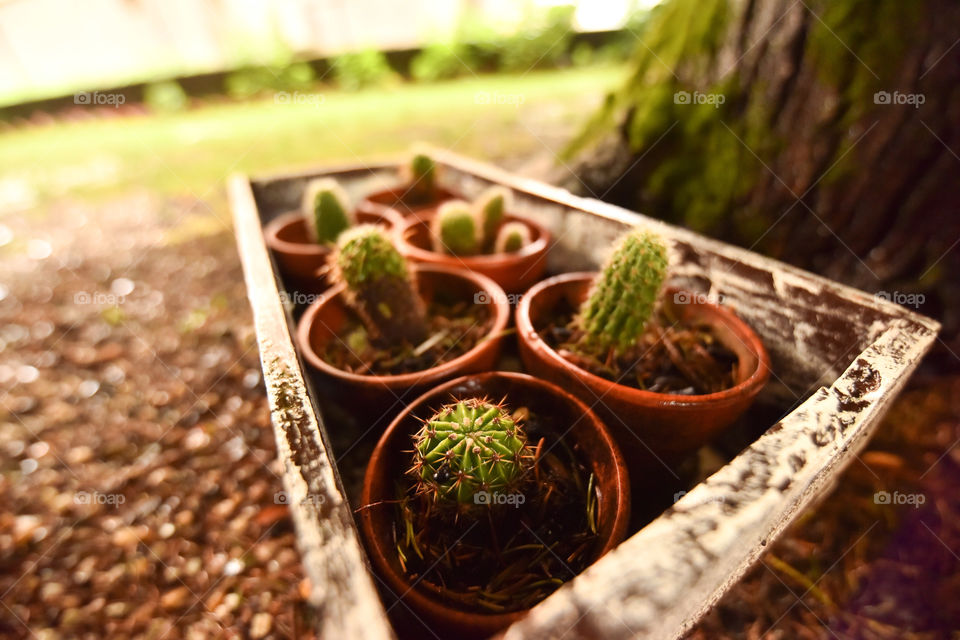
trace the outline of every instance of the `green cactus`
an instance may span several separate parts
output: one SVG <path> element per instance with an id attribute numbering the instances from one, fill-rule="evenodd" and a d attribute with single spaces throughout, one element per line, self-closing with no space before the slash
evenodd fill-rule
<path id="1" fill-rule="evenodd" d="M 415 479 L 418 494 L 449 502 L 482 504 L 487 501 L 474 499 L 477 492 L 502 493 L 515 490 L 531 465 L 533 457 L 522 425 L 511 418 L 504 406 L 490 403 L 485 400 L 471 398 L 444 406 L 429 419 L 413 437 L 413 465 L 409 472 Z"/>
<path id="2" fill-rule="evenodd" d="M 514 221 L 503 224 L 496 237 L 494 248 L 494 253 L 503 253 L 516 252 L 531 243 L 531 234 L 528 226 L 522 222 Z"/>
<path id="3" fill-rule="evenodd" d="M 511 193 L 508 189 L 500 186 L 493 186 L 482 193 L 473 203 L 475 214 L 481 223 L 482 233 L 482 241 L 485 247 L 493 247 L 498 230 L 505 216 L 505 211 L 510 207 Z"/>
<path id="4" fill-rule="evenodd" d="M 584 347 L 598 354 L 606 354 L 610 349 L 619 354 L 637 343 L 654 311 L 661 287 L 667 273 L 668 257 L 666 246 L 660 237 L 648 231 L 634 230 L 623 237 L 605 264 L 588 297 L 581 306 L 575 323 L 585 331 Z"/>
<path id="5" fill-rule="evenodd" d="M 481 241 L 477 221 L 468 203 L 461 200 L 451 200 L 440 206 L 437 213 L 432 222 L 432 232 L 435 251 L 442 252 L 460 256 L 468 256 L 478 253 L 481 248 Z"/>
<path id="6" fill-rule="evenodd" d="M 358 225 L 340 234 L 337 250 L 332 257 L 332 272 L 335 280 L 344 283 L 348 303 L 358 314 L 372 337 L 387 342 L 404 341 L 411 344 L 420 344 L 427 336 L 426 312 L 416 289 L 413 276 L 405 259 L 390 242 L 387 232 L 377 225 Z"/>
<path id="7" fill-rule="evenodd" d="M 430 202 L 436 198 L 438 169 L 434 160 L 424 152 L 415 152 L 405 164 L 401 166 L 401 180 L 406 187 L 405 198 L 411 202 L 418 203 Z"/>
<path id="8" fill-rule="evenodd" d="M 353 209 L 345 192 L 336 180 L 329 178 L 311 180 L 305 187 L 301 209 L 313 240 L 321 244 L 332 244 L 340 233 L 354 223 Z"/>

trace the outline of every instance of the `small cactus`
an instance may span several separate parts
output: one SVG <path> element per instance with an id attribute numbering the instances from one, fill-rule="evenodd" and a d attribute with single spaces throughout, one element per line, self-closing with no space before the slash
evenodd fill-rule
<path id="1" fill-rule="evenodd" d="M 413 465 L 409 472 L 414 477 L 419 494 L 450 502 L 482 504 L 486 501 L 474 499 L 477 492 L 500 493 L 515 490 L 532 463 L 532 456 L 523 427 L 511 417 L 502 405 L 489 403 L 485 400 L 471 398 L 444 406 L 429 419 L 414 436 Z"/>
<path id="2" fill-rule="evenodd" d="M 438 169 L 436 164 L 430 156 L 422 152 L 415 152 L 405 164 L 401 165 L 401 181 L 406 187 L 405 197 L 412 202 L 422 203 L 431 201 L 435 199 L 437 190 L 437 179 Z"/>
<path id="3" fill-rule="evenodd" d="M 358 314 L 372 337 L 387 342 L 404 341 L 411 344 L 420 344 L 427 336 L 426 312 L 416 289 L 413 276 L 404 257 L 397 251 L 382 228 L 375 225 L 358 225 L 340 234 L 337 250 L 332 257 L 332 272 L 335 280 L 344 283 L 348 303 Z"/>
<path id="4" fill-rule="evenodd" d="M 511 192 L 502 186 L 493 186 L 486 190 L 474 201 L 473 205 L 477 218 L 481 221 L 482 235 L 482 241 L 485 247 L 493 247 L 498 230 L 505 216 L 505 211 L 510 208 Z"/>
<path id="5" fill-rule="evenodd" d="M 617 355 L 637 343 L 654 311 L 661 287 L 667 273 L 668 257 L 666 246 L 660 237 L 648 231 L 634 230 L 625 235 L 604 265 L 602 272 L 594 283 L 589 296 L 580 307 L 575 323 L 585 331 L 584 346 L 599 354 L 605 354 L 612 348 Z"/>
<path id="6" fill-rule="evenodd" d="M 310 181 L 306 186 L 302 201 L 302 211 L 312 239 L 321 244 L 331 244 L 336 241 L 338 235 L 354 223 L 353 210 L 348 197 L 337 181 L 331 178 L 323 178 Z"/>
<path id="7" fill-rule="evenodd" d="M 469 204 L 461 200 L 451 200 L 440 206 L 437 213 L 432 222 L 432 232 L 435 250 L 459 256 L 469 256 L 479 252 L 481 239 L 476 218 L 470 208 Z"/>
<path id="8" fill-rule="evenodd" d="M 531 234 L 527 225 L 521 222 L 514 221 L 503 224 L 496 237 L 494 248 L 494 253 L 505 253 L 516 252 L 531 243 Z"/>

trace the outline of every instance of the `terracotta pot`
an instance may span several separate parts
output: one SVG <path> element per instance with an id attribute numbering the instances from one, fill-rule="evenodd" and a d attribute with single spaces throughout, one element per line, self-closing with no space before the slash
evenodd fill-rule
<path id="1" fill-rule="evenodd" d="M 406 186 L 398 186 L 372 193 L 365 197 L 366 201 L 391 208 L 399 212 L 402 217 L 417 217 L 433 211 L 441 204 L 447 200 L 456 199 L 462 197 L 457 193 L 441 187 L 437 189 L 437 196 L 433 201 L 420 203 L 409 202 L 409 198 L 405 198 Z"/>
<path id="2" fill-rule="evenodd" d="M 525 611 L 493 614 L 461 609 L 437 597 L 432 589 L 411 582 L 399 565 L 395 543 L 391 534 L 395 495 L 394 481 L 407 470 L 412 435 L 433 410 L 455 398 L 482 396 L 499 399 L 505 397 L 512 406 L 529 406 L 532 411 L 554 416 L 559 425 L 572 425 L 562 436 L 577 448 L 596 477 L 599 486 L 598 545 L 596 559 L 616 547 L 624 538 L 628 527 L 630 507 L 630 485 L 626 466 L 615 442 L 599 418 L 582 402 L 557 386 L 524 374 L 505 372 L 490 372 L 459 378 L 433 389 L 418 398 L 389 425 L 374 450 L 366 471 L 359 512 L 360 526 L 373 567 L 390 591 L 412 609 L 422 622 L 439 631 L 443 637 L 488 637 L 525 615 Z"/>
<path id="3" fill-rule="evenodd" d="M 573 308 L 578 308 L 587 295 L 596 273 L 570 273 L 549 278 L 530 289 L 518 305 L 516 319 L 521 357 L 528 372 L 554 382 L 575 394 L 605 419 L 630 464 L 648 464 L 653 453 L 662 460 L 673 461 L 707 443 L 744 412 L 767 381 L 770 373 L 769 357 L 758 336 L 730 311 L 716 305 L 698 301 L 698 296 L 672 290 L 665 292 L 664 299 L 679 319 L 687 323 L 707 324 L 717 339 L 738 357 L 734 386 L 721 392 L 693 396 L 650 392 L 618 384 L 593 374 L 571 363 L 546 344 L 538 333 L 550 319 L 557 304 L 564 300 Z M 676 304 L 676 292 L 690 300 L 691 304 Z"/>
<path id="4" fill-rule="evenodd" d="M 497 364 L 502 344 L 502 336 L 509 321 L 510 307 L 501 288 L 490 279 L 480 274 L 440 265 L 415 265 L 419 295 L 428 304 L 438 292 L 472 301 L 480 297 L 488 298 L 491 303 L 486 306 L 494 319 L 486 338 L 458 357 L 427 370 L 397 375 L 361 375 L 340 370 L 327 363 L 320 355 L 341 330 L 352 313 L 345 304 L 342 284 L 329 289 L 321 297 L 307 308 L 297 327 L 297 340 L 304 359 L 325 378 L 332 392 L 360 412 L 368 414 L 402 406 L 436 384 L 460 375 L 492 369 Z"/>
<path id="5" fill-rule="evenodd" d="M 546 254 L 550 240 L 550 235 L 546 228 L 528 219 L 510 215 L 505 216 L 505 222 L 520 222 L 526 225 L 531 233 L 531 243 L 519 251 L 511 253 L 458 257 L 434 251 L 430 225 L 437 211 L 431 211 L 416 218 L 406 219 L 403 224 L 394 227 L 398 250 L 409 258 L 417 262 L 431 264 L 443 264 L 465 268 L 481 273 L 491 278 L 509 293 L 522 293 L 542 277 L 546 266 Z"/>
<path id="6" fill-rule="evenodd" d="M 296 211 L 281 215 L 266 225 L 264 232 L 266 244 L 273 252 L 281 271 L 285 276 L 310 285 L 319 292 L 327 287 L 323 278 L 317 278 L 317 271 L 325 266 L 330 247 L 319 244 L 310 238 L 307 224 L 300 212 Z M 362 201 L 355 209 L 355 217 L 358 224 L 381 224 L 391 229 L 403 221 L 399 213 L 383 205 Z"/>

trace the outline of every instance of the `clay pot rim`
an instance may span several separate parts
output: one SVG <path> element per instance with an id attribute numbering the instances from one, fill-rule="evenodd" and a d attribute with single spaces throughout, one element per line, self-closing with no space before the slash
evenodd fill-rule
<path id="1" fill-rule="evenodd" d="M 412 208 L 403 203 L 403 199 L 410 190 L 410 185 L 402 184 L 398 184 L 391 186 L 377 189 L 368 193 L 362 197 L 362 201 L 388 207 L 398 212 L 402 219 L 410 217 L 394 207 L 377 202 L 376 198 L 391 198 L 414 211 L 421 209 L 434 207 L 447 200 L 461 198 L 460 193 L 442 185 L 437 185 L 436 192 L 438 196 L 436 201 Z"/>
<path id="2" fill-rule="evenodd" d="M 766 383 L 771 372 L 770 358 L 762 342 L 753 330 L 732 312 L 724 307 L 707 302 L 693 302 L 690 306 L 707 308 L 724 319 L 743 346 L 757 358 L 757 365 L 741 382 L 722 391 L 698 395 L 687 395 L 646 391 L 620 384 L 594 374 L 570 362 L 544 341 L 533 326 L 530 316 L 531 301 L 539 294 L 548 288 L 566 286 L 595 278 L 598 272 L 573 272 L 550 277 L 531 287 L 522 297 L 516 311 L 516 325 L 519 338 L 553 364 L 572 373 L 594 387 L 613 387 L 629 401 L 639 404 L 669 406 L 676 409 L 701 409 L 706 405 L 732 404 L 742 397 L 755 395 Z M 667 291 L 680 291 L 675 288 Z"/>
<path id="3" fill-rule="evenodd" d="M 392 565 L 384 558 L 375 534 L 367 505 L 372 505 L 371 487 L 390 452 L 386 450 L 387 445 L 406 417 L 423 406 L 438 400 L 451 389 L 470 379 L 482 384 L 493 378 L 505 378 L 554 394 L 574 407 L 598 435 L 604 447 L 613 457 L 613 471 L 616 475 L 615 485 L 619 487 L 611 532 L 591 563 L 617 547 L 626 537 L 630 519 L 631 489 L 625 458 L 605 423 L 583 401 L 557 385 L 524 373 L 501 371 L 490 371 L 481 373 L 464 375 L 437 386 L 419 396 L 398 414 L 380 436 L 365 470 L 359 510 L 361 534 L 367 539 L 368 556 L 389 587 L 398 598 L 417 601 L 416 608 L 439 612 L 436 617 L 455 618 L 461 626 L 484 628 L 503 628 L 527 615 L 529 609 L 505 613 L 482 613 L 458 608 L 426 593 L 404 575 L 395 571 Z"/>
<path id="4" fill-rule="evenodd" d="M 516 252 L 498 254 L 484 254 L 472 256 L 457 256 L 420 248 L 412 244 L 407 238 L 407 232 L 417 225 L 429 225 L 438 213 L 434 210 L 416 217 L 405 219 L 402 224 L 394 228 L 398 249 L 407 256 L 422 262 L 435 262 L 442 260 L 458 263 L 469 269 L 477 269 L 501 264 L 512 261 L 517 261 L 546 252 L 551 238 L 550 232 L 542 225 L 528 218 L 507 213 L 503 222 L 521 222 L 535 233 L 537 239 Z"/>
<path id="5" fill-rule="evenodd" d="M 486 347 L 505 331 L 510 318 L 510 307 L 502 290 L 492 279 L 478 273 L 445 265 L 431 264 L 411 264 L 417 274 L 435 273 L 455 276 L 474 283 L 480 290 L 488 292 L 493 310 L 493 323 L 486 336 L 468 351 L 453 359 L 428 369 L 398 375 L 366 375 L 347 372 L 332 366 L 314 351 L 310 339 L 311 329 L 321 309 L 342 294 L 345 287 L 341 284 L 335 285 L 326 291 L 306 309 L 297 327 L 297 341 L 303 356 L 311 366 L 332 377 L 366 385 L 382 385 L 389 388 L 399 388 L 426 383 L 435 378 L 440 378 L 455 372 L 477 355 L 478 351 Z"/>
<path id="6" fill-rule="evenodd" d="M 280 251 L 293 255 L 317 257 L 328 255 L 332 249 L 332 245 L 324 245 L 314 242 L 294 242 L 282 239 L 279 235 L 286 229 L 298 224 L 307 225 L 303 215 L 299 210 L 292 210 L 278 216 L 267 224 L 264 228 L 264 233 L 268 246 L 276 251 Z M 363 214 L 379 216 L 389 222 L 387 229 L 392 232 L 404 221 L 401 214 L 391 207 L 374 202 L 364 200 L 357 203 L 354 210 L 356 214 Z"/>

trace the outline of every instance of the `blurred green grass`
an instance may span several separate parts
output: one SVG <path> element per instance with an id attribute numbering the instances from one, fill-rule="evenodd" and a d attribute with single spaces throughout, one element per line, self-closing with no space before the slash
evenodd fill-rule
<path id="1" fill-rule="evenodd" d="M 207 103 L 195 109 L 174 113 L 72 121 L 12 130 L 0 136 L 0 171 L 6 192 L 27 190 L 34 209 L 40 209 L 45 202 L 66 196 L 99 199 L 121 190 L 144 188 L 160 194 L 190 194 L 200 199 L 219 199 L 225 177 L 233 172 L 257 173 L 327 162 L 352 162 L 403 151 L 419 139 L 479 158 L 522 158 L 551 149 L 543 128 L 574 132 L 603 94 L 623 77 L 624 67 L 615 66 L 532 72 L 524 75 L 489 75 L 429 84 L 401 84 L 356 92 L 326 91 L 290 95 L 286 103 L 272 95 L 241 103 Z"/>

